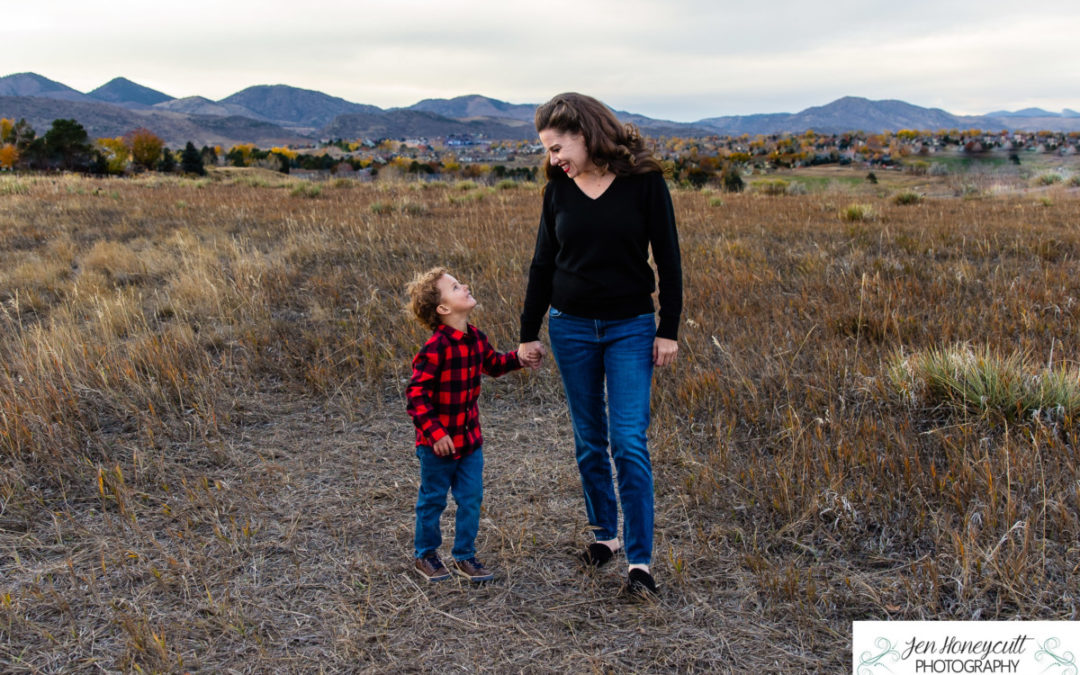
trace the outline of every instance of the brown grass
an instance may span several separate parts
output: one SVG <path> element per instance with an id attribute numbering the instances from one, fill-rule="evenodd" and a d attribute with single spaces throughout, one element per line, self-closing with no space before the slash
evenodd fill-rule
<path id="1" fill-rule="evenodd" d="M 652 445 L 657 481 L 656 573 L 664 588 L 659 602 L 620 597 L 620 566 L 588 577 L 569 555 L 587 540 L 569 427 L 554 367 L 485 382 L 486 498 L 478 549 L 500 578 L 478 589 L 453 581 L 426 587 L 409 569 L 417 472 L 401 386 L 424 331 L 402 312 L 404 284 L 416 270 L 442 263 L 471 284 L 482 305 L 474 316 L 500 349 L 512 348 L 538 214 L 539 188 L 486 191 L 402 184 L 326 185 L 316 194 L 279 177 L 233 171 L 210 180 L 18 178 L 19 189 L 0 189 L 0 664 L 3 671 L 431 671 L 845 671 L 852 619 L 1078 619 L 1076 575 L 1080 566 L 1077 429 L 1071 418 L 997 418 L 908 400 L 889 381 L 896 355 L 964 343 L 1073 368 L 1080 343 L 1080 198 L 1067 186 L 1054 186 L 1048 201 L 1021 192 L 966 199 L 932 197 L 901 206 L 880 186 L 776 197 L 676 191 L 687 291 L 679 363 L 656 376 Z M 852 202 L 872 208 L 872 220 L 843 216 Z"/>

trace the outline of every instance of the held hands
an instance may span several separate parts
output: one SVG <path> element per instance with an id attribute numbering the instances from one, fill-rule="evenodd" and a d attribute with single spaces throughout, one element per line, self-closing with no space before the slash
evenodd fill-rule
<path id="1" fill-rule="evenodd" d="M 653 361 L 656 366 L 666 366 L 673 363 L 676 357 L 678 349 L 678 341 L 665 338 L 656 337 L 654 341 L 653 350 Z"/>
<path id="2" fill-rule="evenodd" d="M 545 354 L 545 349 L 543 345 L 540 341 L 533 341 L 520 344 L 517 351 L 518 358 L 522 365 L 535 371 L 539 369 L 543 358 Z"/>
<path id="3" fill-rule="evenodd" d="M 453 440 L 448 436 L 444 436 L 434 443 L 432 449 L 435 455 L 441 457 L 445 457 L 451 455 L 454 450 Z"/>

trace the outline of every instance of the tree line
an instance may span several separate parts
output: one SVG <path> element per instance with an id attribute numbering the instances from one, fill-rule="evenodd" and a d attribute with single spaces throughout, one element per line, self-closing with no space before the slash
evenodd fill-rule
<path id="1" fill-rule="evenodd" d="M 16 121 L 2 117 L 0 121 L 0 170 L 62 171 L 75 171 L 98 175 L 121 174 L 132 171 L 180 172 L 201 175 L 205 174 L 204 154 L 189 141 L 182 151 L 170 150 L 156 134 L 144 128 L 136 129 L 120 137 L 98 139 L 92 144 L 84 127 L 74 119 L 56 119 L 42 137 L 23 119 Z"/>

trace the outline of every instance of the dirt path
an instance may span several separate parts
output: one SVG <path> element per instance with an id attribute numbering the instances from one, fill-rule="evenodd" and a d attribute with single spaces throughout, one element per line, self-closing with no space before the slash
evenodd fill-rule
<path id="1" fill-rule="evenodd" d="M 219 672 L 525 672 L 806 671 L 843 669 L 849 638 L 792 617 L 765 618 L 746 571 L 731 551 L 713 550 L 701 535 L 710 524 L 692 522 L 675 486 L 664 486 L 665 466 L 657 465 L 658 503 L 655 572 L 663 587 L 660 601 L 648 602 L 620 595 L 623 570 L 620 564 L 586 576 L 571 557 L 586 541 L 579 483 L 571 457 L 568 419 L 559 405 L 523 414 L 518 403 L 494 394 L 484 407 L 486 496 L 478 543 L 481 558 L 498 572 L 495 582 L 477 588 L 455 579 L 429 586 L 410 570 L 417 471 L 410 421 L 393 401 L 377 410 L 329 410 L 321 404 L 266 396 L 237 408 L 225 437 L 171 448 L 171 461 L 143 478 L 141 486 L 160 481 L 160 494 L 148 487 L 122 509 L 93 500 L 71 501 L 0 529 L 6 598 L 0 625 L 0 665 L 9 672 L 112 670 Z M 452 538 L 452 505 L 444 517 L 444 542 Z"/>

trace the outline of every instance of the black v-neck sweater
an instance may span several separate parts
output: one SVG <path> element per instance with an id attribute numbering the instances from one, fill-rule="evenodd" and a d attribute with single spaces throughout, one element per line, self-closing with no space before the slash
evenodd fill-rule
<path id="1" fill-rule="evenodd" d="M 659 324 L 655 335 L 676 340 L 682 305 L 681 261 L 672 200 L 661 172 L 616 177 L 604 193 L 592 200 L 569 178 L 559 176 L 549 181 L 544 190 L 543 206 L 521 320 L 521 342 L 536 341 L 548 306 L 568 314 L 591 319 L 623 319 L 653 312 L 652 292 L 658 287 L 649 258 L 650 246 L 659 279 Z"/>

